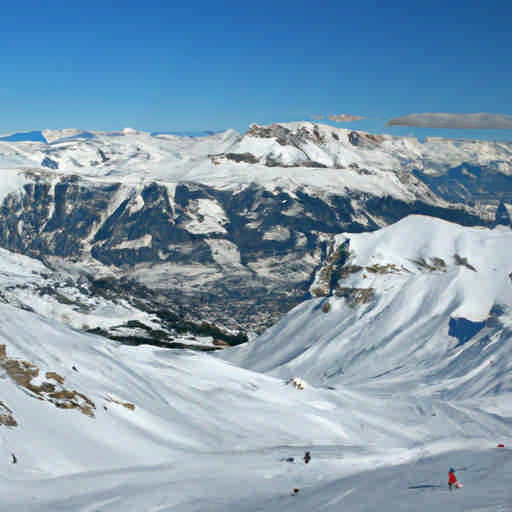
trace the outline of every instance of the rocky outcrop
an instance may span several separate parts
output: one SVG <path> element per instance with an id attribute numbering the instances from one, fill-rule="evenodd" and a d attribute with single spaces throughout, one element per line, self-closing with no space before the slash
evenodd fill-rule
<path id="1" fill-rule="evenodd" d="M 75 390 L 69 390 L 63 387 L 64 378 L 55 372 L 51 371 L 46 373 L 46 380 L 41 383 L 35 383 L 33 382 L 39 375 L 40 370 L 36 365 L 28 361 L 7 357 L 6 345 L 0 345 L 0 365 L 5 371 L 8 377 L 18 386 L 26 391 L 28 395 L 40 400 L 47 401 L 62 409 L 77 409 L 83 414 L 93 418 L 94 414 L 95 404 L 85 395 Z M 4 414 L 4 418 L 0 421 L 9 426 L 16 426 L 15 421 Z M 3 409 L 10 413 L 12 412 L 4 405 Z M 8 425 L 9 420 L 11 424 Z"/>
<path id="2" fill-rule="evenodd" d="M 242 162 L 253 164 L 257 163 L 260 160 L 250 153 L 247 152 L 243 153 L 226 153 L 225 157 L 229 160 L 231 160 L 239 163 Z"/>
<path id="3" fill-rule="evenodd" d="M 45 167 L 51 169 L 58 169 L 59 166 L 57 162 L 47 157 L 46 157 L 42 160 L 41 165 L 43 167 Z"/>
<path id="4" fill-rule="evenodd" d="M 367 148 L 375 148 L 385 140 L 384 137 L 367 133 L 361 132 L 353 131 L 348 134 L 348 140 L 353 146 Z"/>
<path id="5" fill-rule="evenodd" d="M 255 184 L 236 191 L 215 188 L 197 183 L 179 183 L 174 187 L 154 182 L 141 187 L 129 187 L 120 183 L 100 183 L 71 176 L 28 173 L 28 181 L 21 192 L 6 196 L 0 211 L 0 246 L 64 266 L 70 261 L 93 281 L 107 275 L 116 297 L 145 302 L 149 310 L 169 309 L 191 321 L 205 321 L 234 330 L 260 330 L 272 324 L 286 312 L 307 297 L 316 271 L 326 255 L 325 240 L 336 233 L 372 231 L 410 214 L 426 214 L 469 225 L 485 225 L 488 221 L 461 208 L 438 206 L 417 200 L 409 202 L 386 196 L 380 197 L 364 193 L 318 194 L 299 188 L 293 193 L 277 188 L 272 191 Z"/>
<path id="6" fill-rule="evenodd" d="M 15 418 L 13 412 L 4 402 L 0 401 L 0 425 L 3 425 L 7 427 L 17 427 L 18 423 Z"/>

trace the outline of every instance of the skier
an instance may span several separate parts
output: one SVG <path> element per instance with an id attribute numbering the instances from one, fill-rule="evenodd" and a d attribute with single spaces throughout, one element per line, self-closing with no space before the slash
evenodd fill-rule
<path id="1" fill-rule="evenodd" d="M 311 459 L 311 456 L 310 451 L 306 451 L 304 455 L 303 461 L 304 459 L 305 464 L 308 464 Z"/>
<path id="2" fill-rule="evenodd" d="M 454 486 L 457 488 L 460 486 L 454 473 L 455 473 L 455 469 L 454 468 L 450 468 L 449 470 L 448 477 L 448 484 L 450 491 L 452 490 L 452 486 Z"/>

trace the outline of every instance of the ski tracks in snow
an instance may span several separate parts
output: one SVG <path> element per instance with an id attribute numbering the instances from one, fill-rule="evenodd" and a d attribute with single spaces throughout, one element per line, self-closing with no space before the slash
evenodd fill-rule
<path id="1" fill-rule="evenodd" d="M 346 491 L 342 494 L 329 501 L 326 505 L 329 506 L 336 504 L 343 500 L 346 497 L 356 490 L 356 488 L 352 488 Z"/>

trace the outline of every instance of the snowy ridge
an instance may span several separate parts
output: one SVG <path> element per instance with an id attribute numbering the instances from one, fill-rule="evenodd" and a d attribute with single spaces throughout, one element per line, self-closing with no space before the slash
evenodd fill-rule
<path id="1" fill-rule="evenodd" d="M 400 392 L 406 383 L 407 393 L 412 389 L 460 398 L 511 392 L 512 365 L 508 356 L 512 347 L 510 328 L 512 324 L 512 294 L 511 269 L 508 256 L 512 250 L 512 232 L 507 228 L 488 229 L 467 228 L 427 217 L 413 216 L 374 233 L 340 235 L 333 250 L 348 247 L 349 257 L 330 296 L 311 300 L 297 307 L 256 341 L 234 351 L 225 351 L 222 356 L 245 367 L 285 378 L 296 374 L 317 385 L 351 384 L 384 392 Z"/>
<path id="2" fill-rule="evenodd" d="M 71 129 L 42 131 L 49 143 L 0 141 L 0 168 L 35 168 L 46 167 L 64 174 L 77 173 L 83 177 L 90 176 L 105 179 L 121 179 L 130 183 L 150 179 L 166 182 L 193 181 L 223 188 L 235 188 L 256 182 L 269 187 L 280 186 L 293 190 L 298 183 L 325 190 L 349 188 L 374 193 L 384 193 L 399 197 L 411 197 L 407 186 L 393 177 L 399 169 L 417 169 L 430 175 L 438 175 L 460 165 L 491 167 L 497 172 L 512 175 L 512 144 L 502 142 L 456 141 L 437 139 L 421 143 L 416 139 L 367 134 L 310 122 L 280 123 L 261 128 L 255 124 L 242 136 L 232 130 L 197 138 L 163 134 L 157 135 L 129 129 L 118 132 L 95 132 Z M 314 167 L 324 167 L 344 171 L 335 173 L 318 172 Z M 250 163 L 244 163 L 248 155 Z"/>
<path id="3" fill-rule="evenodd" d="M 243 136 L 232 130 L 198 137 L 148 133 L 130 129 L 113 132 L 75 130 L 44 130 L 45 142 L 0 140 L 0 247 L 40 258 L 58 268 L 72 267 L 92 280 L 109 277 L 121 282 L 119 300 L 139 299 L 176 308 L 194 321 L 216 322 L 225 329 L 261 332 L 302 301 L 317 267 L 323 263 L 325 245 L 336 233 L 372 231 L 412 214 L 430 215 L 466 225 L 511 225 L 512 198 L 511 147 L 505 143 L 441 141 L 435 140 L 422 143 L 414 139 L 375 135 L 306 122 L 251 126 Z M 136 281 L 127 292 L 125 280 Z"/>

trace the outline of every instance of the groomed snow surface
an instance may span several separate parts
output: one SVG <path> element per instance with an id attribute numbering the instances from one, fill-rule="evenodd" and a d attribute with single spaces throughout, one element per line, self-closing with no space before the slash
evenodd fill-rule
<path id="1" fill-rule="evenodd" d="M 318 298 L 300 305 L 258 340 L 214 355 L 144 346 L 131 347 L 71 329 L 58 321 L 0 303 L 0 344 L 7 348 L 0 367 L 0 413 L 10 412 L 18 426 L 0 425 L 0 510 L 109 512 L 118 511 L 186 512 L 199 511 L 445 511 L 512 511 L 512 390 L 510 386 L 510 283 L 507 259 L 512 247 L 512 231 L 470 229 L 423 217 L 412 217 L 371 235 L 339 235 L 338 244 L 350 239 L 351 264 L 366 267 L 376 264 L 404 267 L 400 272 L 372 274 L 368 269 L 349 275 L 345 287 L 374 287 L 375 295 L 370 302 L 350 305 L 345 297 Z M 75 390 L 94 403 L 93 416 L 39 399 L 34 392 L 12 378 L 7 361 L 28 361 L 40 369 L 32 384 L 40 387 L 48 371 L 58 373 L 66 390 Z M 448 333 L 449 318 L 456 316 L 476 322 L 490 317 L 494 320 L 464 344 Z M 6 274 L 39 271 L 37 264 L 6 255 L 0 265 Z M 464 488 L 450 492 L 446 485 L 448 468 L 453 467 Z M 432 265 L 434 256 L 445 261 L 445 267 Z M 302 462 L 305 451 L 312 452 L 309 464 Z M 326 314 L 321 307 L 327 300 L 331 307 Z"/>

